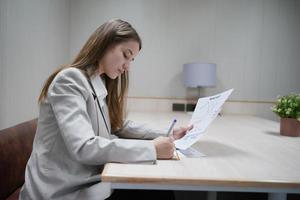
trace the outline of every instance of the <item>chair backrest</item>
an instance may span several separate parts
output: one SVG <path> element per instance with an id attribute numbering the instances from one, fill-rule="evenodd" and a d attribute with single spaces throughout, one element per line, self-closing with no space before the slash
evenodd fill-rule
<path id="1" fill-rule="evenodd" d="M 6 198 L 17 189 L 24 183 L 25 168 L 28 160 L 32 151 L 32 147 L 33 141 L 35 135 L 37 124 L 37 118 L 17 125 L 6 129 L 0 130 L 0 192 L 0 199 L 4 199 Z"/>

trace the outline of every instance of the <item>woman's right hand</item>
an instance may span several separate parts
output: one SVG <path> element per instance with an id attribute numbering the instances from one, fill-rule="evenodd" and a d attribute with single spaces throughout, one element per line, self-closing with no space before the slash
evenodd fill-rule
<path id="1" fill-rule="evenodd" d="M 173 156 L 174 150 L 174 146 L 173 139 L 169 137 L 163 137 L 162 136 L 155 138 L 153 141 L 156 150 L 157 158 L 158 159 L 171 159 Z"/>

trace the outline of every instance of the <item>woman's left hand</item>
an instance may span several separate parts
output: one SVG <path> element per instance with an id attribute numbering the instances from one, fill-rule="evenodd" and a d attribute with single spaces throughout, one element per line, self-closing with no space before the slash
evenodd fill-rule
<path id="1" fill-rule="evenodd" d="M 184 126 L 173 130 L 173 134 L 172 134 L 169 136 L 175 140 L 182 138 L 185 134 L 186 136 L 187 131 L 191 130 L 193 127 L 193 125 L 189 125 L 191 126 Z"/>

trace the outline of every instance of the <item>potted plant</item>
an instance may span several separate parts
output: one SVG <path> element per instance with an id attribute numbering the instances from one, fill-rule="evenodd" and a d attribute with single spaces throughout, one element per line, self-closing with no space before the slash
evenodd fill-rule
<path id="1" fill-rule="evenodd" d="M 300 94 L 292 94 L 280 97 L 278 97 L 275 105 L 272 109 L 272 111 L 281 117 L 280 122 L 280 131 L 281 135 L 290 136 L 300 136 Z"/>

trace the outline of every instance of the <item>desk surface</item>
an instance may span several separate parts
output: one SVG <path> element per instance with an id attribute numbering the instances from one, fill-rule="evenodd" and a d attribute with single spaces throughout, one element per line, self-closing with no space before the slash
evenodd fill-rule
<path id="1" fill-rule="evenodd" d="M 215 119 L 201 138 L 193 147 L 206 155 L 205 157 L 197 158 L 182 158 L 178 161 L 172 160 L 159 160 L 156 165 L 128 164 L 107 163 L 101 176 L 103 181 L 112 183 L 113 187 L 118 188 L 131 188 L 127 185 L 138 186 L 144 183 L 144 188 L 157 189 L 168 186 L 164 188 L 175 189 L 182 188 L 186 190 L 198 190 L 200 185 L 203 190 L 208 190 L 212 186 L 211 190 L 217 190 L 221 188 L 238 191 L 251 191 L 250 187 L 255 191 L 273 191 L 300 193 L 300 138 L 288 137 L 279 135 L 279 123 L 261 118 L 251 116 L 231 115 L 229 116 L 223 115 Z M 129 118 L 139 121 L 143 121 L 161 128 L 166 128 L 175 116 L 178 120 L 178 125 L 187 124 L 192 115 L 181 113 L 131 113 Z"/>

